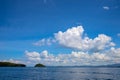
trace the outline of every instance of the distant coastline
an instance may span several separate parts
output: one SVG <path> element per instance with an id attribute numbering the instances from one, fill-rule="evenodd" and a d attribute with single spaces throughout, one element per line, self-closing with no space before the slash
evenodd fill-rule
<path id="1" fill-rule="evenodd" d="M 65 68 L 72 67 L 79 67 L 83 68 L 81 67 L 88 68 L 88 67 L 91 68 L 120 68 L 120 62 L 119 64 L 115 64 L 103 65 L 94 66 L 90 65 L 86 65 L 76 66 L 47 66 L 43 64 L 37 63 L 39 64 L 36 64 L 32 67 L 67 67 Z M 9 62 L 0 62 L 0 67 L 26 67 L 26 65 L 24 64 L 15 63 Z"/>
<path id="2" fill-rule="evenodd" d="M 110 64 L 108 65 L 99 65 L 97 66 L 93 65 L 95 66 L 91 65 L 87 65 L 75 66 L 54 66 L 55 67 L 81 67 L 82 69 L 82 67 L 86 68 L 84 67 L 89 68 L 87 67 L 92 68 L 105 68 L 103 67 L 108 68 L 120 68 L 120 64 Z M 49 67 L 53 67 L 53 66 L 49 66 Z"/>
<path id="3" fill-rule="evenodd" d="M 0 67 L 26 67 L 26 65 L 25 64 L 21 64 L 8 62 L 0 62 Z"/>
<path id="4" fill-rule="evenodd" d="M 65 68 L 71 67 L 75 67 L 88 68 L 120 68 L 120 64 L 110 64 L 108 65 L 101 65 L 95 66 L 91 65 L 87 65 L 75 66 L 46 66 L 49 67 L 67 67 Z"/>

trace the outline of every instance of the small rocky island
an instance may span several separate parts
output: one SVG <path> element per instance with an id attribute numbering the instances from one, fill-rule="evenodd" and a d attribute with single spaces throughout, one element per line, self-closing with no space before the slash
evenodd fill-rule
<path id="1" fill-rule="evenodd" d="M 45 65 L 38 63 L 40 64 L 37 64 L 33 67 L 45 67 Z"/>
<path id="2" fill-rule="evenodd" d="M 0 67 L 26 67 L 26 65 L 24 64 L 20 64 L 8 62 L 0 62 Z"/>

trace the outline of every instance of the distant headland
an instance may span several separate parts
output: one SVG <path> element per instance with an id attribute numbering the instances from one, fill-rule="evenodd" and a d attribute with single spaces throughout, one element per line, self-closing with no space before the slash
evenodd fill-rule
<path id="1" fill-rule="evenodd" d="M 0 62 L 0 67 L 26 67 L 26 65 L 25 64 L 21 64 L 8 62 Z"/>

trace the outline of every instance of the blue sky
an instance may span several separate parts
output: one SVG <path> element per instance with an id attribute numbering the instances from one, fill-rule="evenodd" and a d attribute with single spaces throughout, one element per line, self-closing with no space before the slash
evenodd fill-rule
<path id="1" fill-rule="evenodd" d="M 34 57 L 34 53 L 31 52 L 37 52 L 35 53 L 36 55 L 38 52 L 38 56 L 41 57 L 39 54 L 45 53 L 46 54 L 50 54 L 54 55 L 54 57 L 61 59 L 58 55 L 61 54 L 68 54 L 67 56 L 73 53 L 71 52 L 74 51 L 78 53 L 76 54 L 80 54 L 77 52 L 82 52 L 90 54 L 96 53 L 91 50 L 92 48 L 89 51 L 88 49 L 82 50 L 77 46 L 65 45 L 67 44 L 62 43 L 60 39 L 58 39 L 59 37 L 59 31 L 61 31 L 63 36 L 67 35 L 67 31 L 69 28 L 72 33 L 74 27 L 76 28 L 75 32 L 77 29 L 81 30 L 83 27 L 84 31 L 78 34 L 85 34 L 81 37 L 87 36 L 94 41 L 95 38 L 100 34 L 104 34 L 107 36 L 106 38 L 110 37 L 111 38 L 110 42 L 112 42 L 115 44 L 114 48 L 119 50 L 120 44 L 120 0 L 61 0 L 10 0 L 0 0 L 0 60 L 3 61 L 13 61 L 24 62 L 31 66 L 32 62 L 30 57 L 32 56 L 27 54 L 33 54 Z M 39 62 L 49 65 L 44 59 L 40 58 L 41 59 L 37 59 L 36 63 Z M 103 54 L 101 52 L 106 53 L 102 51 L 104 51 L 108 49 L 110 50 L 114 47 L 113 46 L 109 46 L 103 50 L 101 50 L 99 54 Z M 69 37 L 71 38 L 67 41 L 75 40 L 74 39 L 70 39 L 73 37 Z M 62 65 L 66 65 L 69 63 L 63 64 L 62 63 L 58 63 Z M 51 63 L 57 65 L 55 61 Z M 82 26 L 82 28 L 78 27 L 78 26 Z M 56 39 L 55 32 L 57 36 L 57 38 Z M 36 46 L 35 43 L 39 43 Z M 115 62 L 116 58 L 113 62 L 114 64 Z M 64 39 L 66 37 L 61 37 Z M 70 64 L 68 65 L 72 65 L 72 63 Z M 78 42 L 79 43 L 80 39 Z M 45 54 L 44 57 L 45 59 Z M 48 55 L 47 58 L 48 60 Z M 102 61 L 101 64 L 103 63 Z"/>

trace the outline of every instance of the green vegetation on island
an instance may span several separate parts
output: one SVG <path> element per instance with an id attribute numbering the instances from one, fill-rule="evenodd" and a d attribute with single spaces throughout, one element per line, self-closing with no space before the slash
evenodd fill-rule
<path id="1" fill-rule="evenodd" d="M 45 65 L 38 63 L 40 64 L 37 64 L 33 67 L 45 67 Z"/>
<path id="2" fill-rule="evenodd" d="M 0 67 L 26 67 L 26 65 L 24 64 L 20 64 L 8 62 L 0 62 Z"/>

